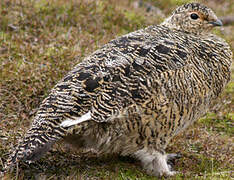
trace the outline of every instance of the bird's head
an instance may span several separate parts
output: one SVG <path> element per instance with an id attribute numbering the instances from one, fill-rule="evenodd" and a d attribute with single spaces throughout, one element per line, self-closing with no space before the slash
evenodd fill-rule
<path id="1" fill-rule="evenodd" d="M 165 20 L 162 24 L 172 29 L 176 29 L 187 33 L 198 34 L 203 34 L 209 32 L 213 27 L 218 26 L 222 26 L 222 22 L 218 19 L 214 12 L 209 8 L 201 4 L 197 3 L 189 3 L 179 7 L 174 11 L 170 17 Z"/>

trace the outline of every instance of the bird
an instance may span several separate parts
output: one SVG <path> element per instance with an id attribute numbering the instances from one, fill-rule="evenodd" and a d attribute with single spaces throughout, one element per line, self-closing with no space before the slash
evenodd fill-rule
<path id="1" fill-rule="evenodd" d="M 4 167 L 4 172 L 11 171 L 20 161 L 33 162 L 39 159 L 60 139 L 73 145 L 78 149 L 91 149 L 99 155 L 116 153 L 125 156 L 130 156 L 139 160 L 146 173 L 155 176 L 172 176 L 177 173 L 169 162 L 181 156 L 177 153 L 168 154 L 165 149 L 173 137 L 184 131 L 197 120 L 207 113 L 212 103 L 222 92 L 230 79 L 230 69 L 232 61 L 232 53 L 227 42 L 210 31 L 215 27 L 223 25 L 211 9 L 201 3 L 187 3 L 176 8 L 161 24 L 149 26 L 121 36 L 109 42 L 86 57 L 59 81 L 42 102 L 28 130 L 24 136 L 13 149 Z"/>

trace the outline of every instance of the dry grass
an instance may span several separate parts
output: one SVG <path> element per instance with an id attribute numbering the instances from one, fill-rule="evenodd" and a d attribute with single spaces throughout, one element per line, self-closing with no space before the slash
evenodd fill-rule
<path id="1" fill-rule="evenodd" d="M 0 170 L 5 162 L 11 148 L 25 132 L 39 104 L 47 95 L 50 89 L 76 64 L 80 62 L 82 58 L 115 37 L 149 25 L 158 23 L 177 5 L 188 1 L 183 0 L 157 1 L 146 1 L 162 9 L 158 11 L 152 10 L 148 13 L 145 6 L 137 7 L 133 0 L 111 0 L 105 1 L 83 0 L 73 1 L 59 0 L 37 0 L 33 1 L 27 0 L 1 0 L 0 5 L 0 111 Z M 222 96 L 215 104 L 212 112 L 198 122 L 184 133 L 174 139 L 172 145 L 168 148 L 168 152 L 181 152 L 184 157 L 176 162 L 177 169 L 183 173 L 170 179 L 233 179 L 233 164 L 234 100 L 234 65 L 232 71 L 232 79 Z M 57 145 L 43 158 L 36 163 L 30 165 L 22 164 L 21 168 L 10 174 L 5 175 L 4 179 L 129 179 L 156 179 L 153 177 L 147 176 L 140 167 L 138 162 L 133 159 L 115 156 L 109 156 L 101 158 L 91 157 L 84 157 L 72 151 L 62 143 Z M 216 0 L 204 3 L 216 11 L 219 16 L 229 15 L 234 12 L 234 6 L 231 0 Z M 234 53 L 234 35 L 233 26 L 228 26 L 214 32 L 227 39 Z"/>

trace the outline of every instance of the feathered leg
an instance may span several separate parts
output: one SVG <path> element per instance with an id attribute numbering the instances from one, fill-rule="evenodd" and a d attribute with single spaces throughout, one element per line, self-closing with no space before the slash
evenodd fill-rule
<path id="1" fill-rule="evenodd" d="M 161 152 L 153 150 L 142 149 L 136 152 L 135 153 L 135 157 L 141 161 L 144 169 L 145 169 L 148 174 L 156 176 L 172 176 L 179 172 L 175 171 L 170 170 L 172 169 L 170 164 L 168 164 L 168 161 L 181 157 L 179 155 L 175 154 L 166 154 L 163 152 Z"/>

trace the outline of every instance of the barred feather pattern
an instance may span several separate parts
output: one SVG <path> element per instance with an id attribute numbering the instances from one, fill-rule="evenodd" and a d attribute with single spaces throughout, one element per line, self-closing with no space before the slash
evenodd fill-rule
<path id="1" fill-rule="evenodd" d="M 226 42 L 220 38 L 209 33 L 200 34 L 188 33 L 170 23 L 174 16 L 173 15 L 160 25 L 154 25 L 128 34 L 111 41 L 87 57 L 63 78 L 51 91 L 48 97 L 43 101 L 31 126 L 24 138 L 18 145 L 10 157 L 6 165 L 6 170 L 13 166 L 21 160 L 32 161 L 36 160 L 47 151 L 57 140 L 62 139 L 73 144 L 79 144 L 79 148 L 92 148 L 99 154 L 108 153 L 119 153 L 123 155 L 134 155 L 142 161 L 146 161 L 140 153 L 144 151 L 148 153 L 153 157 L 157 157 L 157 152 L 164 156 L 164 150 L 173 137 L 184 130 L 195 121 L 206 113 L 209 109 L 211 102 L 218 97 L 230 79 L 230 68 L 232 60 L 232 54 L 230 48 Z M 154 175 L 174 175 L 165 167 L 156 167 L 145 165 L 147 172 Z M 61 123 L 66 120 L 75 120 L 89 112 L 91 117 L 85 122 L 63 127 Z M 200 6 L 206 10 L 203 16 L 208 16 L 211 10 L 195 2 L 194 10 L 199 11 Z M 189 7 L 190 12 L 192 7 L 187 5 L 182 8 L 182 13 Z M 180 11 L 181 7 L 174 12 L 175 15 Z M 213 13 L 211 18 L 215 19 Z"/>

